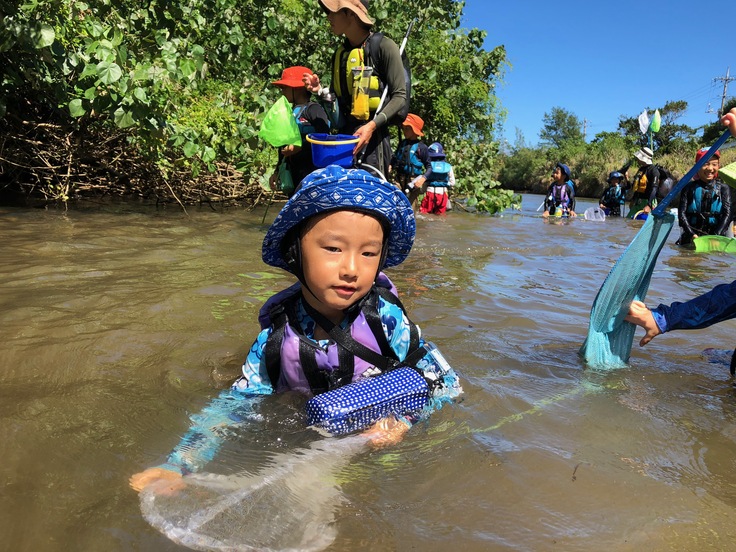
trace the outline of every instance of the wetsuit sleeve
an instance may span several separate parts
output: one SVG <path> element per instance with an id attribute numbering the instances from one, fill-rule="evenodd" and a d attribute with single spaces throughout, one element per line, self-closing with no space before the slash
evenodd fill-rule
<path id="1" fill-rule="evenodd" d="M 418 417 L 401 419 L 410 426 L 415 422 L 426 417 L 446 403 L 451 402 L 462 393 L 458 376 L 435 347 L 427 344 L 431 350 L 419 361 L 416 367 L 440 382 L 434 389 L 429 403 Z M 379 298 L 379 311 L 389 344 L 396 354 L 399 360 L 404 360 L 408 354 L 410 342 L 410 322 L 401 308 Z M 425 341 L 420 338 L 420 345 L 425 346 Z M 417 326 L 417 330 L 422 333 Z"/>
<path id="2" fill-rule="evenodd" d="M 570 210 L 574 211 L 576 203 L 575 198 L 575 189 L 573 185 L 572 185 L 569 180 L 566 184 L 568 192 L 568 206 Z"/>
<path id="3" fill-rule="evenodd" d="M 688 184 L 683 190 L 680 195 L 678 210 L 678 218 L 679 224 L 685 234 L 690 236 L 694 234 L 694 231 L 689 222 L 687 215 L 687 208 L 692 199 L 693 189 L 694 189 L 692 184 Z"/>
<path id="4" fill-rule="evenodd" d="M 260 332 L 257 338 L 251 347 L 242 368 L 242 375 L 234 382 L 232 386 L 234 390 L 253 395 L 259 395 L 270 394 L 274 392 L 274 388 L 269 378 L 266 363 L 265 354 L 266 342 L 273 328 L 269 327 Z"/>
<path id="5" fill-rule="evenodd" d="M 407 97 L 406 83 L 404 73 L 404 68 L 398 45 L 385 35 L 380 42 L 375 55 L 376 62 L 385 74 L 385 84 L 388 89 L 387 98 L 381 110 L 373 119 L 377 127 L 385 126 L 391 118 L 398 114 L 405 105 Z"/>
<path id="6" fill-rule="evenodd" d="M 736 317 L 736 281 L 729 284 L 722 284 L 715 287 L 709 292 L 683 303 L 675 302 L 668 306 L 661 304 L 652 311 L 660 329 L 664 332 L 675 330 L 700 329 Z"/>
<path id="7" fill-rule="evenodd" d="M 236 425 L 240 425 L 259 418 L 254 408 L 258 401 L 257 397 L 239 392 L 231 388 L 224 391 L 200 412 L 190 418 L 192 423 L 190 428 L 168 457 L 166 463 L 158 467 L 184 474 L 199 471 L 214 458 L 222 443 L 226 439 L 229 429 Z"/>
<path id="8" fill-rule="evenodd" d="M 229 428 L 259 418 L 253 410 L 261 395 L 269 394 L 273 392 L 267 372 L 263 352 L 266 340 L 272 331 L 268 328 L 261 332 L 251 348 L 242 369 L 243 375 L 235 381 L 231 388 L 224 391 L 198 414 L 192 415 L 190 428 L 168 457 L 166 463 L 159 467 L 184 474 L 198 471 L 213 459 L 227 435 Z"/>
<path id="9" fill-rule="evenodd" d="M 717 235 L 724 235 L 731 221 L 731 195 L 730 186 L 720 182 L 720 195 L 722 206 L 719 224 L 716 231 Z"/>
<path id="10" fill-rule="evenodd" d="M 659 170 L 652 164 L 648 169 L 646 173 L 648 183 L 651 183 L 650 193 L 648 199 L 648 205 L 653 208 L 653 203 L 656 198 L 659 185 Z"/>
<path id="11" fill-rule="evenodd" d="M 424 178 L 428 179 L 432 173 L 431 163 L 429 157 L 429 152 L 428 147 L 425 143 L 421 142 L 418 145 L 416 154 L 418 158 L 421 162 L 425 169 Z"/>
<path id="12" fill-rule="evenodd" d="M 310 103 L 305 110 L 305 115 L 310 124 L 314 128 L 316 133 L 329 133 L 330 127 L 330 123 L 329 118 L 324 108 L 321 104 L 314 102 L 316 103 Z"/>
<path id="13" fill-rule="evenodd" d="M 548 208 L 554 205 L 554 200 L 552 197 L 554 184 L 551 184 L 548 188 L 546 192 L 544 204 L 545 211 L 550 209 Z"/>

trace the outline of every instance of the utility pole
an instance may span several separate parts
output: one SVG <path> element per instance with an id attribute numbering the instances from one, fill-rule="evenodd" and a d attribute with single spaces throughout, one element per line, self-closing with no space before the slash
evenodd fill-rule
<path id="1" fill-rule="evenodd" d="M 727 93 L 728 83 L 732 81 L 736 80 L 736 77 L 730 77 L 730 67 L 728 67 L 725 77 L 717 77 L 712 80 L 717 81 L 723 81 L 723 88 L 721 106 L 718 115 L 719 119 L 723 114 Z"/>
<path id="2" fill-rule="evenodd" d="M 588 122 L 587 118 L 584 118 L 583 123 L 583 135 L 584 141 L 586 140 L 587 132 L 587 128 Z"/>

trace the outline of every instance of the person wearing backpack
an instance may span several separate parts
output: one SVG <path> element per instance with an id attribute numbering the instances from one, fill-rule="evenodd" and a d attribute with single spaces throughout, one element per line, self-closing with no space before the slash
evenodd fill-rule
<path id="1" fill-rule="evenodd" d="M 574 184 L 571 179 L 571 172 L 569 167 L 565 164 L 561 163 L 557 163 L 552 174 L 553 182 L 548 188 L 544 204 L 544 208 L 543 217 L 567 215 L 571 217 L 576 216 L 575 210 L 575 193 Z"/>
<path id="2" fill-rule="evenodd" d="M 311 94 L 306 88 L 302 79 L 304 74 L 312 74 L 311 69 L 303 66 L 293 66 L 283 70 L 280 79 L 271 83 L 279 87 L 282 93 L 293 107 L 293 112 L 302 140 L 302 146 L 287 145 L 279 148 L 276 169 L 270 178 L 269 183 L 272 190 L 278 190 L 291 197 L 294 193 L 303 179 L 316 168 L 313 162 L 311 145 L 306 140 L 306 135 L 312 133 L 329 133 L 330 124 L 327 114 L 324 109 L 319 103 L 310 101 Z"/>
<path id="3" fill-rule="evenodd" d="M 409 111 L 409 89 L 410 77 L 397 44 L 385 35 L 371 30 L 374 23 L 368 13 L 368 0 L 319 0 L 320 6 L 327 15 L 333 35 L 344 36 L 344 41 L 332 57 L 332 78 L 329 88 L 321 86 L 320 76 L 313 74 L 304 74 L 304 81 L 307 89 L 318 96 L 325 106 L 336 129 L 342 134 L 351 134 L 359 138 L 352 152 L 368 167 L 375 167 L 386 177 L 392 153 L 390 143 L 389 124 L 404 121 Z M 377 113 L 384 88 L 388 89 L 386 99 Z M 370 83 L 368 87 L 356 86 L 361 80 Z M 368 66 L 371 70 L 370 75 L 366 75 Z"/>
<path id="4" fill-rule="evenodd" d="M 678 210 L 678 217 L 681 230 L 681 235 L 676 244 L 684 246 L 691 244 L 694 238 L 705 235 L 733 236 L 731 229 L 731 196 L 730 187 L 717 178 L 720 165 L 720 152 L 716 151 L 709 161 L 703 165 L 697 174 L 697 178 L 686 185 L 681 194 Z M 696 164 L 703 156 L 708 149 L 701 149 L 696 154 Z"/>
<path id="5" fill-rule="evenodd" d="M 420 213 L 446 214 L 449 196 L 449 188 L 455 185 L 455 179 L 452 165 L 447 162 L 445 153 L 442 144 L 438 142 L 435 142 L 429 146 L 429 157 L 431 161 L 431 170 L 429 175 L 426 180 L 426 191 L 420 207 Z"/>
<path id="6" fill-rule="evenodd" d="M 431 169 L 428 147 L 421 139 L 424 122 L 419 116 L 409 113 L 403 123 L 402 128 L 404 138 L 399 144 L 391 160 L 389 167 L 389 173 L 395 173 L 397 186 L 408 195 L 410 201 L 414 207 L 423 185 Z"/>
<path id="7" fill-rule="evenodd" d="M 606 216 L 621 216 L 621 205 L 625 205 L 625 199 L 626 189 L 622 184 L 624 181 L 624 175 L 620 172 L 614 171 L 609 174 L 607 181 L 609 185 L 604 191 L 599 202 L 599 207 L 604 211 Z"/>
<path id="8" fill-rule="evenodd" d="M 657 196 L 660 180 L 660 172 L 653 163 L 653 151 L 648 147 L 643 147 L 633 155 L 637 160 L 639 167 L 632 181 L 632 196 L 630 202 L 630 210 L 627 216 L 632 219 L 642 212 L 647 215 L 657 204 Z"/>

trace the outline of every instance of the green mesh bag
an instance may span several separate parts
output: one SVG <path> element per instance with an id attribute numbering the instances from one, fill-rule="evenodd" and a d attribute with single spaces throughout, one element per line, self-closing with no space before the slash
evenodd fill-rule
<path id="1" fill-rule="evenodd" d="M 301 146 L 302 142 L 301 135 L 293 113 L 291 105 L 285 97 L 281 96 L 277 102 L 268 110 L 261 125 L 259 132 L 259 136 L 271 145 L 277 147 L 289 145 Z"/>

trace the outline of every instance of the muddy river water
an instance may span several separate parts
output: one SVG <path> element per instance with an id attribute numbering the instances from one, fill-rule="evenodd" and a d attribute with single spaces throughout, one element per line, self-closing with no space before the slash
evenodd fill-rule
<path id="1" fill-rule="evenodd" d="M 605 276 L 642 224 L 630 221 L 544 221 L 536 210 L 542 197 L 526 194 L 521 210 L 493 217 L 454 212 L 445 217 L 419 217 L 416 246 L 406 263 L 389 271 L 410 314 L 462 377 L 464 399 L 415 427 L 397 447 L 359 454 L 339 472 L 343 501 L 335 506 L 335 538 L 328 550 L 462 550 L 466 552 L 497 550 L 733 550 L 736 534 L 736 393 L 726 365 L 711 362 L 702 355 L 705 348 L 729 349 L 736 345 L 733 321 L 699 331 L 661 335 L 644 349 L 635 344 L 629 368 L 600 372 L 585 368 L 577 353 L 586 333 L 591 304 Z M 188 414 L 195 413 L 234 379 L 257 331 L 257 310 L 270 294 L 292 282 L 289 276 L 260 262 L 263 210 L 154 211 L 110 205 L 69 211 L 0 209 L 0 528 L 1 550 L 54 550 L 159 551 L 185 550 L 149 526 L 127 481 L 131 474 L 161 462 L 188 427 Z M 659 257 L 647 303 L 685 300 L 733 278 L 734 256 L 698 254 L 675 247 L 676 228 Z M 299 445 L 305 431 L 295 399 L 272 397 L 272 419 L 219 461 L 244 467 Z M 594 203 L 580 199 L 579 212 Z M 265 222 L 277 214 L 273 205 Z"/>

